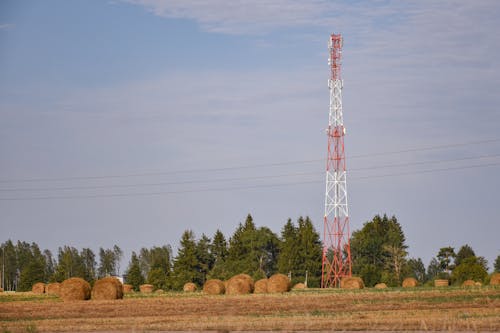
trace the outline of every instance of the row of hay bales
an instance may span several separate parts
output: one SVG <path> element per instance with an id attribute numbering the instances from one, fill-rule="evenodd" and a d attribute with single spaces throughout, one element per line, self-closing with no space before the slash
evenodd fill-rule
<path id="1" fill-rule="evenodd" d="M 273 293 L 283 293 L 291 290 L 291 283 L 288 277 L 283 274 L 275 274 L 268 278 L 255 281 L 247 274 L 238 274 L 225 281 L 214 279 L 207 280 L 203 286 L 203 293 L 211 295 L 220 295 L 224 294 L 229 295 L 238 295 L 256 293 L 254 294 Z M 197 290 L 197 288 L 195 284 L 189 282 L 185 284 L 183 288 L 185 292 L 193 292 Z M 301 283 L 294 286 L 295 289 L 304 289 L 305 285 Z"/>
<path id="2" fill-rule="evenodd" d="M 341 289 L 364 289 L 364 284 L 362 279 L 358 277 L 349 277 L 341 280 Z M 419 285 L 418 281 L 414 278 L 410 277 L 403 280 L 402 285 L 403 288 L 411 288 L 416 287 Z M 490 285 L 495 286 L 500 286 L 500 273 L 496 273 L 491 276 L 490 281 Z M 449 286 L 449 280 L 445 279 L 437 279 L 433 281 L 435 287 L 445 287 Z M 482 286 L 482 282 L 476 282 L 472 280 L 467 280 L 462 283 L 462 287 L 475 287 Z M 374 288 L 379 289 L 384 289 L 388 286 L 384 283 L 379 283 L 374 286 Z"/>
<path id="3" fill-rule="evenodd" d="M 83 279 L 77 277 L 73 277 L 63 281 L 62 283 L 51 283 L 47 284 L 41 283 L 35 283 L 32 287 L 32 292 L 38 294 L 56 295 L 65 301 L 84 300 L 92 299 L 97 300 L 108 300 L 123 299 L 123 286 L 121 282 L 114 277 L 107 277 L 97 280 L 92 288 L 88 282 Z"/>

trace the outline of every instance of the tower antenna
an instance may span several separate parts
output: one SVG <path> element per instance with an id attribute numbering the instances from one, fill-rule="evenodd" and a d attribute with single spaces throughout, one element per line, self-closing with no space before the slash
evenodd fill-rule
<path id="1" fill-rule="evenodd" d="M 321 288 L 339 287 L 341 278 L 352 276 L 350 245 L 349 215 L 347 201 L 346 172 L 346 165 L 344 145 L 345 128 L 343 124 L 342 95 L 343 82 L 341 78 L 341 60 L 343 40 L 341 34 L 331 34 L 328 45 L 329 53 L 330 76 L 328 84 L 330 94 L 329 119 L 327 132 L 328 142 L 328 149 L 326 165 L 326 186 L 322 262 L 322 279 Z"/>

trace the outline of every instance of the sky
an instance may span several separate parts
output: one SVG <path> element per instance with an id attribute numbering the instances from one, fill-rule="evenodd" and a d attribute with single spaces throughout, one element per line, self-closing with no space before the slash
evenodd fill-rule
<path id="1" fill-rule="evenodd" d="M 422 258 L 426 266 L 441 247 L 469 245 L 491 265 L 498 255 L 500 166 L 500 64 L 500 2 L 444 0 L 313 1 L 283 0 L 270 1 L 122 0 L 31 1 L 3 0 L 0 5 L 0 243 L 8 239 L 33 242 L 56 253 L 59 246 L 110 248 L 117 243 L 125 252 L 125 267 L 131 252 L 147 247 L 170 244 L 175 252 L 184 229 L 212 236 L 218 228 L 228 237 L 250 212 L 257 226 L 267 226 L 278 234 L 287 220 L 309 215 L 320 233 L 323 225 L 329 93 L 327 43 L 330 33 L 341 33 L 344 39 L 342 73 L 350 230 L 358 230 L 377 214 L 395 215 L 403 227 L 410 257 Z"/>

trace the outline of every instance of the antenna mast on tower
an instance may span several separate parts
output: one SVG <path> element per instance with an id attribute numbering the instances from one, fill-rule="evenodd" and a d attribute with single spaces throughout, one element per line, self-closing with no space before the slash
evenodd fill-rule
<path id="1" fill-rule="evenodd" d="M 329 120 L 327 132 L 328 140 L 328 152 L 326 166 L 326 185 L 322 265 L 322 288 L 333 287 L 339 287 L 341 278 L 352 275 L 351 264 L 349 218 L 347 200 L 346 173 L 346 166 L 344 146 L 345 129 L 343 123 L 342 99 L 341 58 L 343 40 L 341 34 L 331 34 L 328 45 L 329 51 L 330 76 L 328 83 L 330 95 Z"/>

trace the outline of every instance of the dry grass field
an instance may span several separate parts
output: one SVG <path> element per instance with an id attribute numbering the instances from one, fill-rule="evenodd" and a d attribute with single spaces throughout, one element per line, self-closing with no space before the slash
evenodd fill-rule
<path id="1" fill-rule="evenodd" d="M 110 331 L 177 331 L 181 330 L 202 331 L 212 330 L 227 331 L 252 331 L 279 330 L 286 331 L 376 330 L 461 331 L 500 331 L 500 290 L 489 287 L 465 289 L 452 287 L 440 289 L 417 288 L 410 290 L 397 289 L 381 290 L 370 289 L 350 291 L 338 290 L 315 290 L 295 291 L 284 294 L 255 294 L 239 296 L 171 293 L 145 295 L 137 294 L 127 295 L 123 300 L 105 301 L 86 301 L 64 302 L 55 296 L 37 295 L 30 293 L 0 294 L 0 332 L 42 332 L 65 331 L 69 332 Z"/>

